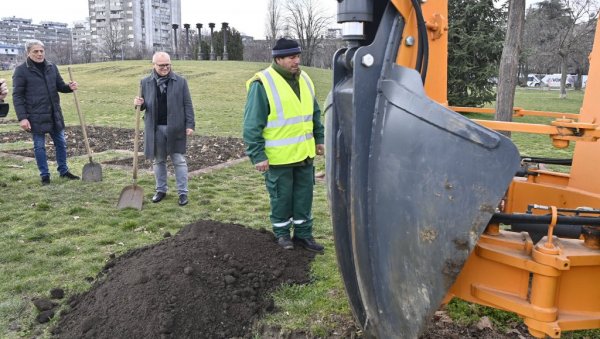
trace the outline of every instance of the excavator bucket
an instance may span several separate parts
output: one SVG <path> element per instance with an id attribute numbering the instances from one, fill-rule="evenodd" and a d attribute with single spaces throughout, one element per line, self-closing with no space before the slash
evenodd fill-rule
<path id="1" fill-rule="evenodd" d="M 326 177 L 329 183 L 328 196 L 333 223 L 337 260 L 342 276 L 353 313 L 359 324 L 363 324 L 366 319 L 365 309 L 362 303 L 354 262 L 348 205 L 351 199 L 349 187 L 350 183 L 348 173 L 350 156 L 349 147 L 340 128 L 340 119 L 334 119 L 333 107 L 330 94 L 325 105 L 325 124 L 328 130 L 326 134 L 326 149 L 331 151 L 326 151 L 326 163 L 332 166 L 326 166 Z"/>
<path id="2" fill-rule="evenodd" d="M 382 17 L 372 44 L 338 51 L 334 58 L 334 87 L 326 108 L 326 134 L 328 193 L 330 201 L 337 257 L 351 306 L 358 323 L 366 333 L 379 338 L 417 338 L 450 288 L 496 209 L 519 166 L 518 150 L 510 140 L 467 119 L 427 98 L 419 72 L 391 62 L 397 52 L 403 23 L 389 5 Z"/>

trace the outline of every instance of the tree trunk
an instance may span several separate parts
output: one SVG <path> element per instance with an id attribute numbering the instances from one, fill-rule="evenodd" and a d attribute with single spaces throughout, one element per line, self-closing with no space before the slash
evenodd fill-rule
<path id="1" fill-rule="evenodd" d="M 567 71 L 567 55 L 563 53 L 560 53 L 561 59 L 561 71 L 560 92 L 560 99 L 566 99 L 567 95 L 566 87 Z"/>
<path id="2" fill-rule="evenodd" d="M 517 82 L 519 54 L 524 27 L 525 15 L 525 0 L 511 0 L 509 5 L 508 24 L 505 41 L 500 63 L 497 89 L 496 104 L 495 120 L 502 121 L 512 121 L 515 90 Z M 510 137 L 510 132 L 503 132 L 506 136 Z"/>

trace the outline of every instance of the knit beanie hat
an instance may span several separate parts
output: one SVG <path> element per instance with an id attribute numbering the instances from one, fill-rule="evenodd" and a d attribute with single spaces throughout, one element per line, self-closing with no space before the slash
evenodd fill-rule
<path id="1" fill-rule="evenodd" d="M 301 49 L 298 43 L 294 40 L 284 38 L 280 38 L 276 43 L 272 50 L 272 57 L 284 57 L 299 54 L 301 53 Z"/>

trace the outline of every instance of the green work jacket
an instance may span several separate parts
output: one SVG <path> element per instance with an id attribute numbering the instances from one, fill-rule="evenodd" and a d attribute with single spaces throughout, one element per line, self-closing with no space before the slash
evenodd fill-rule
<path id="1" fill-rule="evenodd" d="M 314 94 L 314 87 L 309 77 L 304 73 L 295 76 L 274 63 L 269 68 L 257 74 L 246 83 L 248 92 L 244 118 L 244 140 L 247 146 L 246 153 L 254 164 L 268 159 L 270 165 L 293 165 L 315 157 L 315 144 L 324 144 L 324 129 L 320 119 L 321 112 Z M 277 93 L 273 94 L 274 87 Z"/>

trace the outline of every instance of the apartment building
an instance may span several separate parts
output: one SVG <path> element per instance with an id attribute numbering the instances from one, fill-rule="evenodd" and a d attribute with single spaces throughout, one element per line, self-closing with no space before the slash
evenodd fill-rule
<path id="1" fill-rule="evenodd" d="M 33 24 L 31 19 L 12 17 L 5 17 L 0 20 L 0 43 L 4 46 L 14 46 L 14 48 L 5 47 L 2 54 L 0 52 L 0 59 L 3 61 L 19 62 L 25 57 L 24 48 L 26 40 L 37 39 L 45 43 L 47 51 L 71 49 L 72 41 L 71 31 L 67 26 L 67 24 L 58 22 L 47 21 L 43 21 L 39 24 Z"/>
<path id="2" fill-rule="evenodd" d="M 104 43 L 109 36 L 118 36 L 128 47 L 152 52 L 158 50 L 173 51 L 173 34 L 172 25 L 176 24 L 181 28 L 181 0 L 88 0 L 90 29 L 92 44 L 97 45 Z"/>

